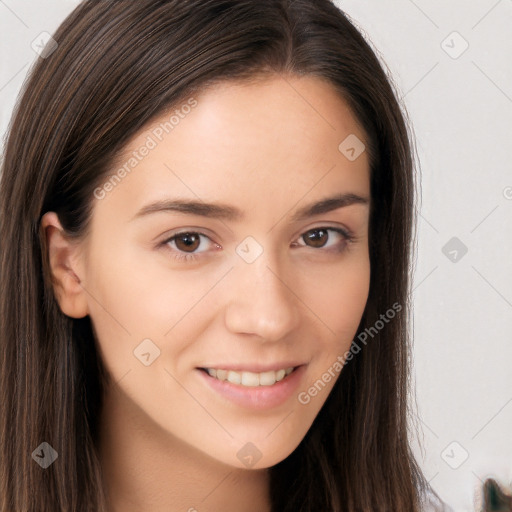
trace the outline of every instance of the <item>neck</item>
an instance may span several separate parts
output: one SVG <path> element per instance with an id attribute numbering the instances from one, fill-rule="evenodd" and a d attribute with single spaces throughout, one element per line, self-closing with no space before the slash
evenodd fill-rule
<path id="1" fill-rule="evenodd" d="M 183 512 L 214 511 L 233 512 L 241 510 L 248 512 L 270 512 L 268 471 L 241 469 L 224 464 L 178 439 L 154 423 L 142 410 L 120 391 L 116 385 L 105 391 L 100 424 L 99 455 L 109 501 L 109 512 L 133 512 L 143 510 L 154 512 Z"/>

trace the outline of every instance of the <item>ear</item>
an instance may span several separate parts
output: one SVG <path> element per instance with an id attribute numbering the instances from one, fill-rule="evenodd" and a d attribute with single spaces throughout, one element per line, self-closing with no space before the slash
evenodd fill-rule
<path id="1" fill-rule="evenodd" d="M 67 237 L 55 212 L 48 212 L 43 215 L 40 225 L 43 247 L 47 254 L 42 255 L 46 260 L 46 265 L 51 276 L 51 280 L 54 292 L 61 311 L 67 316 L 75 318 L 84 318 L 88 313 L 86 290 L 82 287 L 80 277 L 82 265 L 79 249 L 77 242 Z"/>

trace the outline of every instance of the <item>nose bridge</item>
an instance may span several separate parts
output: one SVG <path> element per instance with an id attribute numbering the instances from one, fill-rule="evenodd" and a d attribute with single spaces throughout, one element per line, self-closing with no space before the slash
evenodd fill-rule
<path id="1" fill-rule="evenodd" d="M 249 263 L 242 258 L 236 263 L 232 278 L 232 289 L 230 293 L 230 299 L 226 309 L 226 326 L 231 332 L 254 334 L 268 341 L 276 341 L 282 338 L 297 326 L 299 319 L 299 313 L 296 298 L 285 281 L 278 258 L 272 257 L 270 251 L 264 251 L 253 261 Z"/>

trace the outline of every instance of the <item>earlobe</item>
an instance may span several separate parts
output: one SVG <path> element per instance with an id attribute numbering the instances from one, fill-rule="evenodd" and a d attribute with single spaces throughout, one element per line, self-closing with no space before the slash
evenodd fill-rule
<path id="1" fill-rule="evenodd" d="M 45 266 L 50 275 L 51 281 L 56 299 L 62 312 L 66 315 L 73 318 L 84 318 L 88 313 L 88 309 L 86 293 L 79 277 L 81 271 L 77 272 L 79 265 L 79 248 L 77 243 L 67 237 L 55 212 L 48 212 L 43 215 L 40 225 L 43 251 L 43 256 L 46 260 Z"/>

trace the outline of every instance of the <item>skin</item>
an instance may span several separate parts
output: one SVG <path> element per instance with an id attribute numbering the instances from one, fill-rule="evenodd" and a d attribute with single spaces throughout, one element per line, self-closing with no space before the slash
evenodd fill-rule
<path id="1" fill-rule="evenodd" d="M 198 104 L 105 198 L 94 200 L 90 231 L 84 239 L 74 242 L 65 237 L 55 212 L 47 212 L 41 220 L 47 236 L 56 297 L 62 312 L 75 319 L 90 315 L 103 362 L 113 382 L 105 391 L 99 452 L 114 511 L 270 511 L 267 469 L 287 457 L 301 442 L 331 391 L 339 373 L 305 406 L 296 399 L 299 392 L 308 389 L 351 345 L 367 301 L 370 276 L 368 245 L 369 203 L 357 203 L 297 221 L 291 220 L 297 209 L 337 194 L 352 192 L 370 200 L 368 153 L 364 152 L 351 162 L 337 148 L 350 133 L 365 141 L 365 135 L 347 105 L 329 84 L 317 78 L 275 76 L 251 85 L 224 83 L 195 96 Z M 209 387 L 196 368 L 215 363 L 272 363 L 287 360 L 299 361 L 306 366 L 297 389 L 284 404 L 264 410 L 238 406 Z M 133 218 L 143 206 L 168 197 L 226 204 L 242 210 L 243 220 L 218 219 L 168 210 Z M 203 232 L 207 237 L 194 246 L 196 260 L 176 260 L 188 250 L 182 239 L 164 243 L 179 231 Z M 120 167 L 132 151 L 141 148 L 158 123 L 170 119 L 167 113 L 140 131 L 117 160 Z M 160 349 L 160 356 L 146 367 L 133 352 L 147 337 Z M 252 263 L 247 263 L 235 250 L 248 235 L 255 239 L 263 251 Z M 311 246 L 301 235 L 321 227 L 349 229 L 354 238 L 350 243 L 333 231 L 315 232 L 323 246 Z M 262 457 L 249 468 L 236 453 L 249 442 L 256 446 Z"/>

